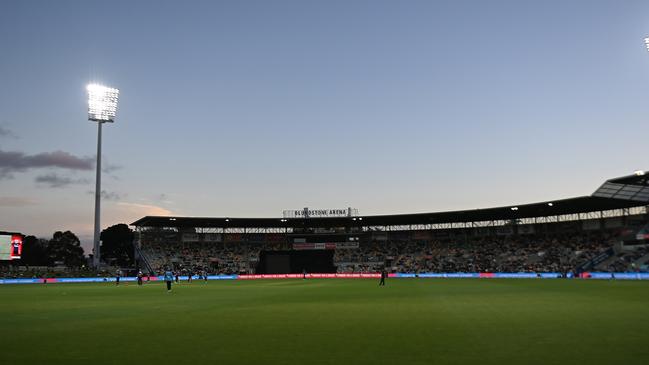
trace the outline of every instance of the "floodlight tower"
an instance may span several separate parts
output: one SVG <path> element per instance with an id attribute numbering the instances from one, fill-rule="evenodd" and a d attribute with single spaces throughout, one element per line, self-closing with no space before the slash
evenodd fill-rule
<path id="1" fill-rule="evenodd" d="M 87 84 L 88 100 L 88 120 L 97 122 L 98 126 L 98 134 L 96 172 L 95 205 L 94 230 L 94 238 L 93 267 L 98 268 L 100 264 L 100 208 L 101 186 L 101 152 L 102 130 L 102 124 L 108 122 L 113 123 L 115 118 L 119 93 L 118 89 L 112 88 L 97 84 Z"/>

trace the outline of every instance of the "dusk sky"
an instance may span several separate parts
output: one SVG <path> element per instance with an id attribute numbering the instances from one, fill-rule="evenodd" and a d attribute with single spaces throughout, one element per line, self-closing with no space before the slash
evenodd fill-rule
<path id="1" fill-rule="evenodd" d="M 104 127 L 102 229 L 119 222 L 130 223 L 145 215 L 280 217 L 283 209 L 356 207 L 364 215 L 467 209 L 536 202 L 591 194 L 606 178 L 630 174 L 637 169 L 649 169 L 649 56 L 642 39 L 649 34 L 649 1 L 329 1 L 1 1 L 0 10 L 0 229 L 49 238 L 55 230 L 71 230 L 82 238 L 87 249 L 92 241 L 97 126 L 86 119 L 86 83 L 102 82 L 121 90 L 116 123 Z"/>

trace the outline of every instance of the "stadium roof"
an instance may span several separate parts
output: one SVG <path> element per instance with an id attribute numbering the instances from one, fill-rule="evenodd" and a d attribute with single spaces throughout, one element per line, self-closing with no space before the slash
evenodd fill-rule
<path id="1" fill-rule="evenodd" d="M 217 218 L 199 217 L 147 216 L 132 223 L 133 226 L 148 227 L 172 227 L 187 228 L 192 227 L 215 228 L 273 228 L 338 227 L 354 225 L 373 226 L 383 226 L 452 223 L 507 220 L 584 213 L 636 207 L 649 205 L 649 175 L 637 174 L 608 180 L 591 196 L 587 196 L 520 205 L 481 209 L 441 212 L 407 214 L 322 218 L 239 218 L 221 217 Z"/>

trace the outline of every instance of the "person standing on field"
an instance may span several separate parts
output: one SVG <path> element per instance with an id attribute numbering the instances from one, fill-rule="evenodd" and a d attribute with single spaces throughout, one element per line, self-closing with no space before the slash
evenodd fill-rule
<path id="1" fill-rule="evenodd" d="M 384 268 L 381 270 L 381 274 L 379 286 L 385 286 L 385 278 L 387 277 L 387 273 L 385 269 Z"/>
<path id="2" fill-rule="evenodd" d="M 174 279 L 174 273 L 167 269 L 164 274 L 164 279 L 166 283 L 167 291 L 168 292 L 172 291 L 171 290 L 172 282 Z"/>

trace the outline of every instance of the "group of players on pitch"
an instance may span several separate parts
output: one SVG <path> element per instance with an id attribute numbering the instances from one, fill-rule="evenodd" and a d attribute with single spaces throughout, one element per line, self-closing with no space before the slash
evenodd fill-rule
<path id="1" fill-rule="evenodd" d="M 172 281 L 173 283 L 175 278 L 175 283 L 179 283 L 180 279 L 180 275 L 176 272 L 170 271 L 172 270 L 166 269 L 164 275 L 164 280 L 166 284 L 167 290 L 168 292 L 171 291 Z M 201 279 L 207 282 L 208 278 L 208 273 L 203 269 L 198 275 L 199 280 Z M 194 273 L 190 271 L 187 275 L 187 282 L 191 283 L 193 281 Z"/>
<path id="2" fill-rule="evenodd" d="M 164 274 L 164 280 L 167 285 L 167 290 L 170 291 L 172 282 L 179 283 L 180 281 L 180 273 L 169 270 L 166 270 Z M 207 282 L 208 278 L 208 274 L 206 270 L 202 270 L 197 274 L 191 271 L 187 272 L 187 282 L 190 283 L 194 280 L 194 276 L 198 276 L 198 279 Z M 147 274 L 145 275 L 140 269 L 137 274 L 136 278 L 137 280 L 137 284 L 142 286 L 146 279 L 147 284 L 150 280 L 150 277 L 155 275 Z M 115 276 L 115 280 L 116 286 L 119 286 L 122 274 L 121 270 L 117 270 Z"/>
<path id="3" fill-rule="evenodd" d="M 178 272 L 171 271 L 170 269 L 166 269 L 164 273 L 164 279 L 167 288 L 167 292 L 172 291 L 172 282 L 179 283 L 180 281 L 180 276 Z M 137 275 L 137 285 L 143 285 L 144 279 L 146 276 L 146 282 L 149 282 L 151 274 L 145 276 L 143 272 L 139 271 Z M 381 273 L 379 284 L 379 286 L 385 286 L 385 280 L 388 276 L 387 272 L 384 268 Z M 208 273 L 203 269 L 198 275 L 199 280 L 201 279 L 207 282 L 208 278 Z M 193 281 L 194 273 L 190 271 L 187 276 L 187 282 L 191 283 Z M 121 272 L 119 269 L 116 273 L 116 286 L 120 283 Z M 307 278 L 306 271 L 303 271 L 303 277 L 304 281 Z"/>

